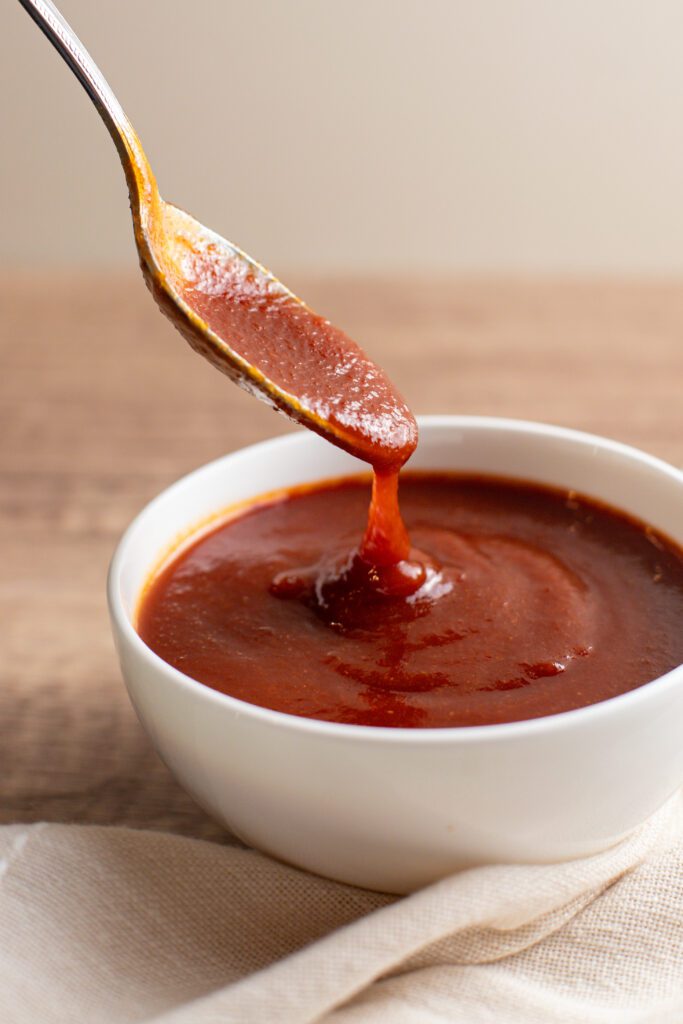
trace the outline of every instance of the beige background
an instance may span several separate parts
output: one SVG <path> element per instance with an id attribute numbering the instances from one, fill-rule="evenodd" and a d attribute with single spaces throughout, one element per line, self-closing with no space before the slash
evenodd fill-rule
<path id="1" fill-rule="evenodd" d="M 63 9 L 117 91 L 147 148 L 163 193 L 273 267 L 424 272 L 443 270 L 680 272 L 683 266 L 683 4 L 676 0 L 344 0 L 63 0 Z M 4 0 L 1 11 L 0 109 L 4 157 L 0 163 L 0 263 L 13 264 L 53 263 L 132 266 L 134 262 L 123 184 L 113 148 L 85 95 L 15 0 Z"/>

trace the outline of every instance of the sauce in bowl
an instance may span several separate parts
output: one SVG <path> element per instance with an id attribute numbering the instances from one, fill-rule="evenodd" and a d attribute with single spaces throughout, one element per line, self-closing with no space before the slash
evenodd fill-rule
<path id="1" fill-rule="evenodd" d="M 164 203 L 161 257 L 164 281 L 179 300 L 159 303 L 194 347 L 220 369 L 294 419 L 373 467 L 369 511 L 367 485 L 352 480 L 291 491 L 277 500 L 261 501 L 181 551 L 146 590 L 137 625 L 142 639 L 167 662 L 209 686 L 252 703 L 302 716 L 364 725 L 434 727 L 488 724 L 534 718 L 591 704 L 642 685 L 683 661 L 683 554 L 663 536 L 598 503 L 521 482 L 440 476 L 406 476 L 399 509 L 398 474 L 418 444 L 415 418 L 387 375 L 345 334 L 309 308 L 255 262 L 179 210 Z"/>
<path id="2" fill-rule="evenodd" d="M 363 725 L 427 728 L 489 724 L 534 718 L 588 705 L 632 690 L 683 662 L 683 552 L 662 535 L 610 508 L 568 492 L 510 480 L 442 474 L 407 474 L 402 477 L 402 511 L 417 554 L 398 580 L 359 555 L 357 547 L 367 509 L 368 483 L 355 479 L 296 489 L 252 506 L 190 542 L 152 580 L 139 606 L 138 631 L 148 646 L 170 664 L 210 687 L 252 703 L 297 715 Z"/>

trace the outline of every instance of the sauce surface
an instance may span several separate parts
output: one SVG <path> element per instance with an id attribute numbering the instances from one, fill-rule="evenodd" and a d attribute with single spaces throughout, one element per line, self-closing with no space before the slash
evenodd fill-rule
<path id="1" fill-rule="evenodd" d="M 361 557 L 372 537 L 357 546 L 367 512 L 368 484 L 354 479 L 290 493 L 267 504 L 258 504 L 196 539 L 167 564 L 148 587 L 139 608 L 138 631 L 147 645 L 170 664 L 210 687 L 257 705 L 312 718 L 364 725 L 429 728 L 499 723 L 534 718 L 591 704 L 641 686 L 683 662 L 683 552 L 659 534 L 617 512 L 567 492 L 492 478 L 407 474 L 401 478 L 401 506 L 416 554 L 396 576 L 393 562 Z"/>

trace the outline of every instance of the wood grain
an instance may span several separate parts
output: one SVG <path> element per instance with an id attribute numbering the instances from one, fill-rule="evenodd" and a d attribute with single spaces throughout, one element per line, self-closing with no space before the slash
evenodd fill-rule
<path id="1" fill-rule="evenodd" d="M 127 701 L 110 639 L 104 593 L 107 565 L 117 539 L 129 520 L 149 498 L 179 475 L 234 448 L 292 428 L 287 422 L 245 395 L 197 358 L 159 315 L 138 278 L 116 274 L 59 276 L 7 273 L 0 280 L 0 730 L 0 821 L 7 822 L 45 819 L 163 828 L 198 836 L 220 837 L 220 830 L 183 794 L 150 748 Z M 683 286 L 676 282 L 589 282 L 462 280 L 419 282 L 292 279 L 288 282 L 314 306 L 347 330 L 384 364 L 417 412 L 458 412 L 506 415 L 543 420 L 605 433 L 683 465 Z"/>

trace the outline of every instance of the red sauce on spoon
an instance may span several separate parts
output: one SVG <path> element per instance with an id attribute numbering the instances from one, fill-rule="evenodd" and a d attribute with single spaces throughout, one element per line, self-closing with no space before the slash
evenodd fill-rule
<path id="1" fill-rule="evenodd" d="M 174 219 L 175 248 L 168 268 L 173 286 L 196 316 L 237 354 L 291 399 L 290 405 L 304 409 L 303 423 L 371 465 L 374 471 L 373 493 L 366 532 L 355 555 L 361 566 L 379 568 L 382 587 L 407 594 L 418 588 L 425 572 L 410 557 L 410 542 L 400 514 L 398 502 L 398 473 L 417 445 L 416 419 L 383 370 L 370 360 L 357 344 L 262 271 L 252 270 L 243 257 L 226 251 L 223 240 L 198 235 L 188 227 L 181 233 L 182 220 Z M 374 574 L 366 574 L 369 586 L 375 579 Z"/>

